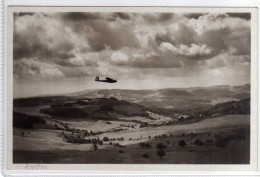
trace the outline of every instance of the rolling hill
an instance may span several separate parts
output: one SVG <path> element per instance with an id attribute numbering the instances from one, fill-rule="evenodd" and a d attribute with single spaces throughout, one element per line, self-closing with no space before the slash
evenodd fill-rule
<path id="1" fill-rule="evenodd" d="M 124 100 L 146 106 L 160 108 L 168 108 L 178 110 L 186 110 L 199 108 L 203 107 L 208 108 L 215 104 L 227 102 L 232 101 L 238 101 L 250 97 L 250 84 L 247 84 L 239 86 L 230 86 L 226 85 L 207 87 L 180 88 L 170 88 L 154 90 L 130 90 L 116 89 L 108 90 L 110 89 L 92 90 L 88 90 L 65 95 L 70 96 L 81 98 L 83 97 L 88 98 L 107 98 L 112 97 L 116 98 L 120 100 Z"/>

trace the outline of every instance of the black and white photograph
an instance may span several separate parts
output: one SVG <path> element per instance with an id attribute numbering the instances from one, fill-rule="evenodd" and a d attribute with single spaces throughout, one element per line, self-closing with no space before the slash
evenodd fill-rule
<path id="1" fill-rule="evenodd" d="M 252 12 L 221 10 L 185 11 L 127 11 L 118 9 L 114 11 L 72 11 L 68 12 L 52 11 L 29 11 L 13 11 L 12 16 L 12 83 L 13 87 L 12 112 L 12 164 L 19 164 L 175 164 L 179 165 L 218 164 L 227 165 L 237 164 L 250 165 L 251 125 L 251 84 Z"/>

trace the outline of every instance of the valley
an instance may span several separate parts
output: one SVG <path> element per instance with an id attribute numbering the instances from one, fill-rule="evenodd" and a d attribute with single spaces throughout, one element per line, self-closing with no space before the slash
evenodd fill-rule
<path id="1" fill-rule="evenodd" d="M 215 164 L 222 163 L 249 163 L 250 135 L 250 86 L 244 85 L 242 86 L 218 86 L 206 88 L 173 89 L 155 90 L 105 90 L 87 91 L 64 95 L 14 99 L 13 118 L 13 163 L 157 163 L 190 164 L 211 163 Z M 231 157 L 226 159 L 227 154 Z M 96 158 L 91 158 L 94 154 Z"/>

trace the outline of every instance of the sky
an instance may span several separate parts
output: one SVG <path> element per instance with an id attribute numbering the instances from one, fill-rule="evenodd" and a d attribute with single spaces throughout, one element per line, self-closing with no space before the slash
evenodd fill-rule
<path id="1" fill-rule="evenodd" d="M 250 14 L 244 13 L 144 13 L 118 12 L 114 13 L 64 12 L 51 13 L 37 12 L 15 12 L 14 17 L 13 46 L 13 61 L 14 97 L 27 97 L 41 95 L 69 93 L 90 89 L 149 89 L 209 86 L 216 85 L 239 85 L 250 83 Z M 97 75 L 101 78 L 110 77 L 119 81 L 114 84 L 102 83 L 93 81 Z"/>

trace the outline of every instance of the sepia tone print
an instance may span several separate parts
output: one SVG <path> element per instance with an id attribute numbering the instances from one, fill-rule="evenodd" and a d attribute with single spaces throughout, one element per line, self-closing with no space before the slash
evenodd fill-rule
<path id="1" fill-rule="evenodd" d="M 243 12 L 210 13 L 136 12 L 14 12 L 13 17 L 13 158 L 13 163 L 80 164 L 250 164 L 250 110 L 251 14 Z"/>

